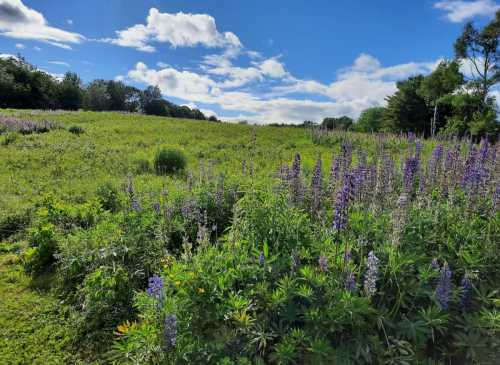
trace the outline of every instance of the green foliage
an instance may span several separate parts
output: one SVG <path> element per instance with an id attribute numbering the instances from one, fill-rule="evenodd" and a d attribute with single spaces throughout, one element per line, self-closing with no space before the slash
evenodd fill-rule
<path id="1" fill-rule="evenodd" d="M 398 91 L 387 98 L 387 103 L 382 130 L 387 131 L 410 131 L 417 134 L 429 134 L 430 128 L 429 122 L 431 114 L 427 106 L 425 99 L 420 96 L 419 91 L 424 80 L 423 76 L 410 77 L 408 80 L 397 82 Z"/>
<path id="2" fill-rule="evenodd" d="M 14 132 L 8 132 L 0 135 L 1 139 L 0 141 L 0 145 L 5 146 L 11 145 L 11 144 L 15 143 L 18 139 L 18 134 Z"/>
<path id="3" fill-rule="evenodd" d="M 70 126 L 68 129 L 69 132 L 78 136 L 84 133 L 84 129 L 80 126 Z"/>
<path id="4" fill-rule="evenodd" d="M 172 149 L 163 148 L 158 150 L 154 158 L 154 168 L 157 174 L 160 175 L 170 174 L 180 172 L 184 170 L 186 166 L 186 158 L 182 151 Z"/>
<path id="5" fill-rule="evenodd" d="M 30 246 L 24 253 L 23 261 L 27 272 L 35 275 L 39 275 L 44 273 L 50 271 L 55 260 L 55 255 L 58 251 L 57 242 L 57 234 L 55 230 L 55 226 L 49 223 L 40 222 L 38 225 L 29 230 L 30 240 Z"/>
<path id="6" fill-rule="evenodd" d="M 112 183 L 108 181 L 98 187 L 96 192 L 97 198 L 100 204 L 103 209 L 108 210 L 112 212 L 117 212 L 121 206 L 121 203 L 119 193 L 116 187 Z"/>
<path id="7" fill-rule="evenodd" d="M 31 220 L 30 214 L 29 210 L 24 212 L 22 212 L 0 216 L 0 241 L 8 238 L 16 234 L 22 232 L 26 228 L 27 228 Z"/>
<path id="8" fill-rule="evenodd" d="M 369 133 L 378 132 L 382 125 L 384 116 L 385 108 L 383 107 L 373 107 L 367 109 L 363 111 L 357 121 L 354 125 L 353 129 L 359 132 L 364 132 Z"/>
<path id="9" fill-rule="evenodd" d="M 350 118 L 346 116 L 341 116 L 343 117 L 334 118 L 330 117 L 326 118 L 324 118 L 321 125 L 325 128 L 330 129 L 337 129 L 346 130 L 350 129 L 350 128 L 354 121 Z"/>

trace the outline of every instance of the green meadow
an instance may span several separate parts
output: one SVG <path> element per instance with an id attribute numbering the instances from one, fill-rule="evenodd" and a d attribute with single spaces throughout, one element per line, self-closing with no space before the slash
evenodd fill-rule
<path id="1" fill-rule="evenodd" d="M 49 112 L 7 109 L 0 112 L 6 126 L 0 135 L 0 297 L 0 364 L 66 364 L 71 363 L 154 364 L 494 364 L 500 353 L 500 282 L 499 145 L 483 140 L 423 139 L 411 134 L 367 134 L 309 127 L 255 126 L 108 112 Z M 15 129 L 24 122 L 51 122 L 46 129 Z"/>

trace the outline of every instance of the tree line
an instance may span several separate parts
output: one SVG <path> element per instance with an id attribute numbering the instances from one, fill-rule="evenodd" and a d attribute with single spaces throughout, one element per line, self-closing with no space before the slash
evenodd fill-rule
<path id="1" fill-rule="evenodd" d="M 432 73 L 426 76 L 419 75 L 397 82 L 397 91 L 386 98 L 387 103 L 386 107 L 373 107 L 363 111 L 356 122 L 347 116 L 332 118 L 325 118 L 322 122 L 322 126 L 329 129 L 349 129 L 364 132 L 376 132 L 380 131 L 391 132 L 412 132 L 425 136 L 446 135 L 469 136 L 476 138 L 487 137 L 491 139 L 497 139 L 500 131 L 495 100 L 491 92 L 500 81 L 500 51 L 499 47 L 500 25 L 500 11 L 498 11 L 495 18 L 482 29 L 478 29 L 470 22 L 466 24 L 462 33 L 454 44 L 455 56 L 453 60 L 443 60 Z M 467 76 L 460 70 L 466 67 Z"/>
<path id="2" fill-rule="evenodd" d="M 206 117 L 200 110 L 177 105 L 162 98 L 160 89 L 156 86 L 151 86 L 143 90 L 127 85 L 120 81 L 97 79 L 85 85 L 77 74 L 72 72 L 67 72 L 62 79 L 58 79 L 31 65 L 23 58 L 19 56 L 0 59 L 0 108 L 57 109 L 69 110 L 112 111 L 140 112 L 145 114 L 202 120 L 218 121 L 215 116 Z"/>

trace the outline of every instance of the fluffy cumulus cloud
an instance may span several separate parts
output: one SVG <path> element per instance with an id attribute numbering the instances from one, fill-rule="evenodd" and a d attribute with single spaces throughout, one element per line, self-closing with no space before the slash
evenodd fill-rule
<path id="1" fill-rule="evenodd" d="M 12 38 L 18 39 L 35 40 L 44 42 L 59 47 L 67 49 L 71 48 L 70 44 L 76 44 L 81 42 L 85 39 L 81 34 L 66 31 L 61 29 L 50 26 L 42 14 L 33 9 L 29 8 L 23 4 L 21 0 L 0 0 L 0 35 Z"/>
<path id="2" fill-rule="evenodd" d="M 237 48 L 241 47 L 241 43 L 238 37 L 232 32 L 226 32 L 222 33 L 218 31 L 215 20 L 212 16 L 205 14 L 193 14 L 180 12 L 175 14 L 169 13 L 163 13 L 155 8 L 151 8 L 146 20 L 146 24 L 137 24 L 126 29 L 122 30 L 116 32 L 116 37 L 103 39 L 103 41 L 122 46 L 134 48 L 146 52 L 153 52 L 157 49 L 150 43 L 156 42 L 169 44 L 173 47 L 190 47 L 197 46 L 229 48 L 230 47 Z"/>
<path id="3" fill-rule="evenodd" d="M 443 10 L 446 12 L 445 16 L 447 20 L 457 23 L 479 16 L 492 17 L 496 11 L 500 9 L 500 5 L 492 0 L 478 0 L 474 1 L 456 0 L 443 0 L 434 4 L 435 8 Z"/>
<path id="4" fill-rule="evenodd" d="M 414 62 L 384 67 L 374 56 L 363 54 L 355 59 L 352 65 L 339 71 L 335 80 L 328 84 L 312 80 L 304 80 L 294 77 L 277 58 L 262 59 L 257 61 L 253 60 L 245 67 L 234 65 L 233 59 L 226 54 L 205 56 L 198 70 L 180 70 L 170 66 L 157 69 L 149 67 L 141 61 L 126 75 L 130 80 L 145 84 L 158 86 L 166 97 L 173 97 L 185 100 L 187 105 L 195 105 L 199 103 L 219 108 L 222 118 L 226 112 L 236 113 L 242 118 L 261 123 L 280 122 L 300 123 L 304 120 L 313 120 L 320 121 L 323 117 L 346 115 L 356 118 L 365 108 L 384 104 L 386 96 L 396 91 L 396 81 L 419 73 L 429 73 L 436 67 L 439 61 L 418 63 Z"/>

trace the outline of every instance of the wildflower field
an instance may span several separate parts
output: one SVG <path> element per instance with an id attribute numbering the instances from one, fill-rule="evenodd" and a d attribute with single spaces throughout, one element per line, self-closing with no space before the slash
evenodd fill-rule
<path id="1" fill-rule="evenodd" d="M 500 145 L 486 141 L 423 139 L 413 135 L 366 134 L 308 128 L 237 125 L 117 113 L 53 112 L 2 110 L 0 116 L 0 320 L 0 363 L 218 364 L 498 364 L 500 353 Z"/>

